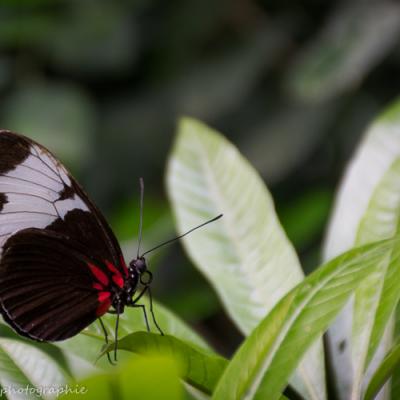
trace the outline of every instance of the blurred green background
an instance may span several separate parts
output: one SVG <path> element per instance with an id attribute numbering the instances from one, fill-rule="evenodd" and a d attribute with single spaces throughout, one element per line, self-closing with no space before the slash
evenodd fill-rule
<path id="1" fill-rule="evenodd" d="M 328 2 L 313 0 L 172 0 L 168 1 L 144 0 L 1 0 L 0 7 L 0 126 L 32 137 L 52 150 L 76 176 L 107 217 L 129 258 L 135 251 L 138 220 L 138 177 L 143 176 L 146 184 L 144 248 L 148 248 L 176 234 L 164 188 L 164 166 L 173 141 L 177 119 L 184 114 L 196 117 L 213 126 L 234 142 L 261 174 L 273 194 L 282 223 L 295 246 L 307 273 L 318 264 L 321 242 L 335 190 L 345 165 L 368 123 L 379 109 L 399 94 L 400 36 L 400 4 L 393 0 L 363 0 Z M 150 265 L 156 272 L 154 291 L 156 297 L 193 325 L 224 354 L 230 354 L 241 337 L 223 312 L 214 293 L 185 257 L 177 244 L 150 256 Z"/>

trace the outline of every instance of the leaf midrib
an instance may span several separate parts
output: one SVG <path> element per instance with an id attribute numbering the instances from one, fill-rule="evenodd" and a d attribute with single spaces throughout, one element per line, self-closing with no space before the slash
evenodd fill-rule
<path id="1" fill-rule="evenodd" d="M 275 356 L 277 351 L 287 336 L 288 331 L 293 325 L 303 311 L 305 307 L 319 291 L 319 290 L 325 286 L 333 279 L 345 269 L 345 268 L 349 266 L 345 264 L 345 256 L 339 263 L 343 266 L 337 269 L 333 274 L 324 279 L 318 284 L 315 285 L 310 291 L 309 295 L 305 297 L 301 304 L 297 304 L 295 311 L 285 324 L 284 322 L 279 334 L 276 338 L 272 347 L 270 348 L 268 357 L 264 361 L 262 364 L 262 367 L 259 373 L 257 373 L 257 380 L 250 388 L 250 392 L 252 396 L 245 398 L 251 400 L 254 396 L 264 375 L 263 371 L 267 370 L 268 366 L 270 366 L 272 361 Z M 358 273 L 360 269 L 356 273 L 355 270 L 352 274 Z M 293 302 L 295 302 L 295 298 Z"/>
<path id="2" fill-rule="evenodd" d="M 244 281 L 251 290 L 256 292 L 257 298 L 262 299 L 259 287 L 251 280 L 252 274 L 247 272 L 247 270 L 242 266 L 246 265 L 243 255 L 246 251 L 239 251 L 242 247 L 240 238 L 235 234 L 234 224 L 231 220 L 229 211 L 228 213 L 224 213 L 224 220 L 228 237 L 230 238 L 234 245 L 233 246 L 238 263 L 238 269 Z M 214 194 L 215 202 L 217 203 L 221 210 L 226 210 L 230 207 L 226 207 L 225 203 L 216 183 L 211 169 L 209 165 L 211 161 L 206 150 L 203 145 L 203 142 L 199 139 L 197 135 L 194 135 L 199 146 L 195 147 L 200 151 L 200 158 L 202 166 L 205 172 L 206 179 L 208 183 L 210 191 Z M 262 302 L 257 302 L 251 299 L 253 305 L 264 309 L 266 305 Z M 240 328 L 247 337 L 251 330 L 245 327 L 240 324 Z M 221 151 L 219 146 L 217 151 Z"/>

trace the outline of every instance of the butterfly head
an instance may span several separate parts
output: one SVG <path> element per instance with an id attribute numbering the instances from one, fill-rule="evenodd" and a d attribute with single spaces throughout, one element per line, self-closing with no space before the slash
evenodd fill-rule
<path id="1" fill-rule="evenodd" d="M 134 275 L 139 277 L 140 283 L 146 286 L 150 284 L 152 280 L 152 275 L 150 271 L 148 270 L 147 265 L 145 258 L 142 256 L 131 261 L 129 265 L 129 269 L 130 275 Z"/>
<path id="2" fill-rule="evenodd" d="M 144 257 L 139 257 L 139 258 L 132 260 L 129 265 L 129 269 L 133 272 L 133 271 L 140 275 L 144 272 L 147 271 L 147 265 L 146 261 Z"/>

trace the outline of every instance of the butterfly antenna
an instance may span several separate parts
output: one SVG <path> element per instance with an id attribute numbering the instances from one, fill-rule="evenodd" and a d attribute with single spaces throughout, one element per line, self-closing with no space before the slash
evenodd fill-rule
<path id="1" fill-rule="evenodd" d="M 137 254 L 137 258 L 139 258 L 141 244 L 142 238 L 143 215 L 144 195 L 144 182 L 142 176 L 140 179 L 139 177 L 140 189 L 140 215 L 139 226 L 138 243 Z"/>
<path id="2" fill-rule="evenodd" d="M 141 255 L 141 257 L 159 248 L 176 241 L 182 238 L 192 232 L 202 227 L 219 219 L 224 215 L 222 214 L 219 215 L 193 228 L 181 235 L 172 239 L 166 241 L 152 248 Z"/>

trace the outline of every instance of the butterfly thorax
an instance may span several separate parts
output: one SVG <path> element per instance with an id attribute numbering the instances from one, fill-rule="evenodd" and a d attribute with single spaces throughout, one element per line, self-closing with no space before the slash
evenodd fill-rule
<path id="1" fill-rule="evenodd" d="M 144 257 L 138 257 L 130 262 L 128 269 L 128 275 L 125 280 L 123 288 L 114 294 L 113 299 L 112 305 L 114 309 L 118 312 L 123 312 L 123 308 L 134 304 L 139 297 L 134 298 L 140 283 L 144 287 L 148 286 L 151 283 L 152 277 L 151 273 L 147 270 L 147 266 L 146 261 Z"/>

